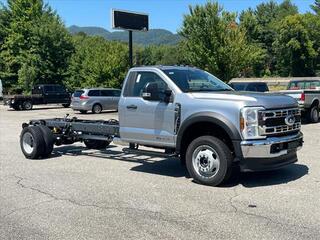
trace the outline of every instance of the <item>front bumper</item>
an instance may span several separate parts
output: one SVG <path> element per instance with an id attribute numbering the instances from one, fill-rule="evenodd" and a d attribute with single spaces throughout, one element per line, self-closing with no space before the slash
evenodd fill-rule
<path id="1" fill-rule="evenodd" d="M 303 135 L 301 132 L 295 135 L 282 137 L 273 137 L 262 140 L 258 140 L 242 141 L 240 145 L 242 153 L 242 160 L 239 162 L 243 170 L 266 170 L 278 168 L 297 161 L 296 151 L 302 147 L 303 141 Z"/>

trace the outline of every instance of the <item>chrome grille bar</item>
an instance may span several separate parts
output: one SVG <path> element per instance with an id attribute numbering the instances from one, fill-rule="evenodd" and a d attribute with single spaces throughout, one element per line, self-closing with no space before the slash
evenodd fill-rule
<path id="1" fill-rule="evenodd" d="M 275 135 L 279 134 L 288 133 L 296 131 L 299 131 L 301 127 L 301 110 L 297 108 L 289 108 L 291 109 L 286 109 L 268 110 L 259 112 L 260 116 L 260 123 L 259 127 L 260 135 L 265 136 Z M 292 125 L 291 126 L 286 124 L 285 119 L 288 115 L 292 115 L 296 118 L 296 122 Z"/>

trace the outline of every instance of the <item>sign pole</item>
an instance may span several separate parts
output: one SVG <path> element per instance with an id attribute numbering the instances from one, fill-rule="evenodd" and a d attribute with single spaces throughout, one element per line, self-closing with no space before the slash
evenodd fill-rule
<path id="1" fill-rule="evenodd" d="M 133 31 L 129 30 L 129 64 L 131 69 L 133 66 L 133 56 L 132 41 L 132 32 Z"/>

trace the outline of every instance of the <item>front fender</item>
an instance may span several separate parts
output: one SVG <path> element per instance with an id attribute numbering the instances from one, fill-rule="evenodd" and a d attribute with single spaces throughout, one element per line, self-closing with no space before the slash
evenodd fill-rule
<path id="1" fill-rule="evenodd" d="M 242 155 L 239 143 L 240 143 L 241 139 L 242 139 L 238 130 L 234 124 L 228 119 L 222 115 L 218 113 L 210 112 L 200 112 L 202 113 L 197 113 L 193 114 L 190 116 L 185 120 L 183 122 L 179 129 L 177 134 L 176 151 L 180 153 L 182 142 L 182 138 L 185 132 L 188 128 L 190 126 L 195 123 L 200 122 L 209 122 L 217 125 L 223 129 L 228 135 L 232 141 L 237 156 L 241 156 Z"/>

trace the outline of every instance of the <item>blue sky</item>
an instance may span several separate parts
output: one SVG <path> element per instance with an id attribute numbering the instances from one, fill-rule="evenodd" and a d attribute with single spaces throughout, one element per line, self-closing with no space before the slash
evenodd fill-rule
<path id="1" fill-rule="evenodd" d="M 73 25 L 86 26 L 97 26 L 106 28 L 107 30 L 111 30 L 110 16 L 112 8 L 129 10 L 149 13 L 150 23 L 150 28 L 162 28 L 167 29 L 173 32 L 177 31 L 181 25 L 184 14 L 188 13 L 188 5 L 203 4 L 208 0 L 44 0 L 50 4 L 49 5 L 55 9 L 64 21 L 67 26 Z M 224 8 L 230 11 L 235 11 L 239 12 L 250 7 L 254 7 L 265 0 L 218 0 L 219 3 L 224 6 Z M 292 2 L 298 6 L 300 12 L 310 11 L 309 5 L 314 3 L 314 0 L 292 0 Z M 282 2 L 281 0 L 277 0 L 277 2 Z M 5 0 L 0 0 L 0 1 L 5 2 Z"/>

